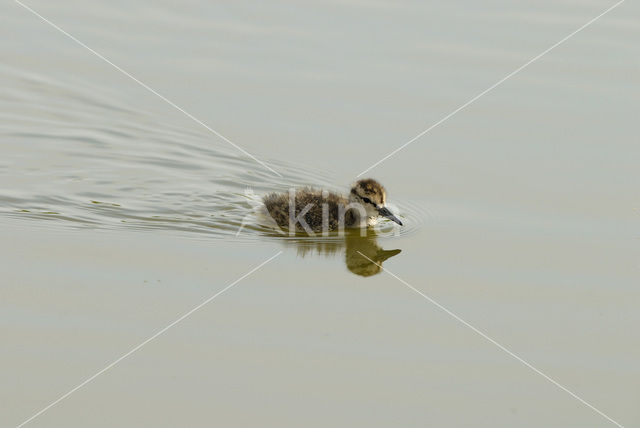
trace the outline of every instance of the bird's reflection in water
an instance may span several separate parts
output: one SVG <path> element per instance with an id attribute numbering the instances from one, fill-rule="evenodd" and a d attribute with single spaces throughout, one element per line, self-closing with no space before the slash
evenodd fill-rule
<path id="1" fill-rule="evenodd" d="M 382 265 L 384 261 L 400 253 L 401 249 L 385 250 L 377 244 L 377 235 L 375 230 L 367 230 L 366 235 L 361 237 L 360 230 L 350 230 L 345 232 L 344 236 L 332 236 L 324 239 L 320 239 L 305 237 L 295 237 L 283 240 L 288 246 L 296 246 L 298 255 L 304 257 L 313 254 L 321 254 L 327 256 L 332 256 L 337 255 L 344 250 L 346 266 L 348 270 L 357 275 L 367 277 L 375 275 L 382 271 Z"/>
<path id="2" fill-rule="evenodd" d="M 357 235 L 353 237 L 346 237 L 345 241 L 346 245 L 345 258 L 345 262 L 348 269 L 355 274 L 366 277 L 378 274 L 382 271 L 382 263 L 386 260 L 400 253 L 401 249 L 385 250 L 378 245 L 375 237 L 362 237 Z"/>

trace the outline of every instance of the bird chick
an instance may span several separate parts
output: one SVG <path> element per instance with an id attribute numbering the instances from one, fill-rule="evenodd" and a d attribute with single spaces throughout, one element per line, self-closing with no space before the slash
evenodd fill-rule
<path id="1" fill-rule="evenodd" d="M 269 215 L 279 227 L 292 231 L 306 232 L 312 236 L 315 232 L 335 231 L 350 228 L 364 227 L 376 224 L 379 217 L 385 217 L 400 225 L 403 223 L 386 208 L 386 191 L 380 183 L 373 179 L 363 179 L 358 181 L 352 186 L 348 197 L 334 193 L 311 188 L 297 189 L 292 189 L 288 193 L 272 193 L 264 197 L 263 202 Z"/>

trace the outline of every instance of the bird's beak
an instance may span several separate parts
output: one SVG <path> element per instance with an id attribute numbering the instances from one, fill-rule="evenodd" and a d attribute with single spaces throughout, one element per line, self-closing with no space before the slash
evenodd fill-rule
<path id="1" fill-rule="evenodd" d="M 396 217 L 385 207 L 378 209 L 378 211 L 380 215 L 389 219 L 402 226 L 402 222 Z"/>

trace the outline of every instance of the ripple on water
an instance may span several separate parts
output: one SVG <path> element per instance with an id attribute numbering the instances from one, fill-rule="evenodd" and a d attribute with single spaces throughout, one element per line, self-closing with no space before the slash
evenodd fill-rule
<path id="1" fill-rule="evenodd" d="M 0 97 L 1 117 L 6 125 L 1 132 L 5 145 L 0 172 L 2 183 L 12 183 L 0 190 L 0 214 L 35 221 L 46 221 L 59 227 L 112 229 L 118 228 L 147 229 L 187 232 L 206 238 L 253 240 L 274 236 L 293 242 L 305 242 L 312 246 L 339 238 L 335 236 L 316 238 L 284 237 L 255 221 L 254 212 L 261 195 L 274 191 L 286 191 L 293 186 L 309 185 L 337 191 L 349 190 L 333 186 L 327 175 L 305 166 L 292 165 L 280 160 L 264 160 L 283 176 L 277 177 L 251 159 L 217 142 L 210 134 L 181 129 L 119 104 L 94 88 L 55 82 L 40 76 L 0 67 L 0 78 L 9 81 L 7 93 Z M 394 200 L 396 209 L 405 226 L 397 229 L 385 223 L 378 230 L 378 236 L 410 235 L 420 227 L 425 214 L 415 205 Z"/>

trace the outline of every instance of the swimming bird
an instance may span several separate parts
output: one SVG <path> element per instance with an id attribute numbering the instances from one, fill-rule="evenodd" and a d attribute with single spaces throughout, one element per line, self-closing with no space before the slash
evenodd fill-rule
<path id="1" fill-rule="evenodd" d="M 358 181 L 352 186 L 348 197 L 327 191 L 310 188 L 292 189 L 287 193 L 273 193 L 266 195 L 263 199 L 264 205 L 271 219 L 281 228 L 309 233 L 340 230 L 344 228 L 364 227 L 376 224 L 379 216 L 385 217 L 400 225 L 403 223 L 390 212 L 386 205 L 386 192 L 383 186 L 377 181 L 373 179 L 363 179 Z"/>

